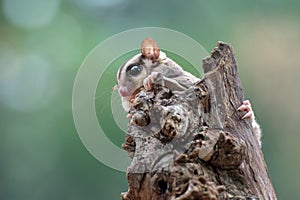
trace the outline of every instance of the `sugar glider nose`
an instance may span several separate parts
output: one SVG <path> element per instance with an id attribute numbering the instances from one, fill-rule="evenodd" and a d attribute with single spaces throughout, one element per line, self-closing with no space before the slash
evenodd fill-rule
<path id="1" fill-rule="evenodd" d="M 129 92 L 127 88 L 128 87 L 120 86 L 118 90 L 119 94 L 124 97 L 129 96 L 130 96 Z"/>

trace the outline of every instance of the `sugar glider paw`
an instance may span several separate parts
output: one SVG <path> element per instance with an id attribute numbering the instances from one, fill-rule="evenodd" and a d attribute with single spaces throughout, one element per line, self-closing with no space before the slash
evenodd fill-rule
<path id="1" fill-rule="evenodd" d="M 244 116 L 243 115 L 241 119 L 251 118 L 249 119 L 254 120 L 255 116 L 254 118 L 254 113 L 252 109 L 251 104 L 249 100 L 244 100 L 246 101 L 243 101 L 242 105 L 236 110 L 241 111 L 246 111 L 246 114 Z"/>
<path id="2" fill-rule="evenodd" d="M 144 79 L 143 84 L 143 85 L 146 90 L 151 90 L 153 86 L 153 84 L 158 84 L 165 85 L 163 84 L 164 80 L 163 82 L 163 77 L 161 73 L 157 72 L 152 72 L 149 76 Z"/>

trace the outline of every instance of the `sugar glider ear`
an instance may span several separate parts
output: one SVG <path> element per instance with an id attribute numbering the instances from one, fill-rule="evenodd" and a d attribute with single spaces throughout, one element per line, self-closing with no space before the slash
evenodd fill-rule
<path id="1" fill-rule="evenodd" d="M 150 59 L 155 60 L 159 57 L 160 53 L 160 49 L 158 47 L 156 43 L 153 39 L 149 38 L 147 38 L 143 40 L 141 47 L 141 52 L 144 57 Z"/>

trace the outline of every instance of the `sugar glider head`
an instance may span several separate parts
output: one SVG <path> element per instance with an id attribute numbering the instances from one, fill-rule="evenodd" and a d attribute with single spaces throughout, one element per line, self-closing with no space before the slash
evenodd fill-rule
<path id="1" fill-rule="evenodd" d="M 113 89 L 118 91 L 121 97 L 125 97 L 129 99 L 131 95 L 135 93 L 138 89 L 142 87 L 144 79 L 149 75 L 150 75 L 154 68 L 164 60 L 167 56 L 162 52 L 161 52 L 154 40 L 150 38 L 147 38 L 143 40 L 141 47 L 141 53 L 134 56 L 122 65 L 119 69 L 117 73 L 117 85 Z"/>

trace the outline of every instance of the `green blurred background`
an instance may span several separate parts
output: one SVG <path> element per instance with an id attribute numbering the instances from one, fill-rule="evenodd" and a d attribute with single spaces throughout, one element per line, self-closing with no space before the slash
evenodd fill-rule
<path id="1" fill-rule="evenodd" d="M 263 0 L 259 1 L 206 1 L 198 0 L 178 1 L 102 0 L 0 0 L 0 7 L 0 150 L 0 199 L 6 200 L 89 199 L 120 199 L 120 193 L 127 190 L 127 183 L 125 173 L 116 171 L 105 166 L 90 155 L 81 142 L 76 131 L 72 116 L 72 90 L 76 74 L 82 61 L 95 46 L 112 35 L 131 28 L 152 26 L 170 28 L 186 34 L 198 41 L 210 52 L 219 40 L 231 43 L 234 47 L 245 95 L 252 102 L 257 118 L 263 130 L 263 150 L 273 184 L 279 199 L 299 199 L 300 139 L 300 108 L 299 103 L 300 95 L 299 88 L 300 70 L 298 66 L 300 34 L 300 1 Z M 98 117 L 111 115 L 109 105 L 96 104 L 105 100 L 102 95 L 110 96 L 119 60 L 117 60 L 108 73 L 109 81 L 99 83 L 95 102 L 99 111 Z M 124 140 L 124 134 L 115 124 L 111 117 L 107 117 L 108 123 L 104 123 L 107 128 L 108 136 L 119 147 Z"/>

